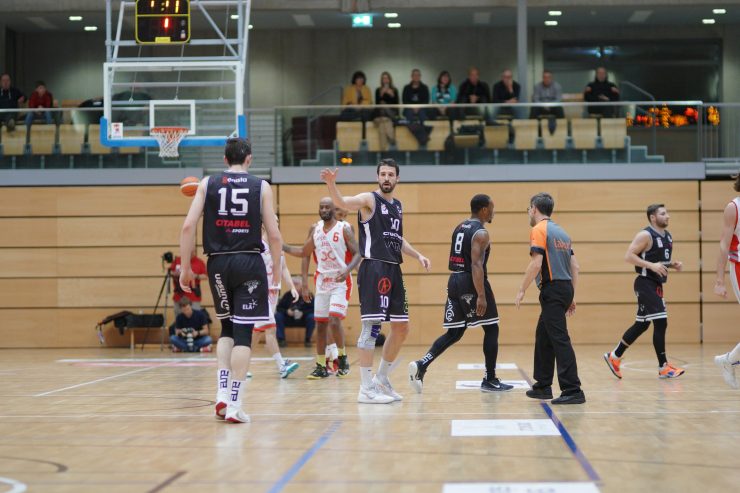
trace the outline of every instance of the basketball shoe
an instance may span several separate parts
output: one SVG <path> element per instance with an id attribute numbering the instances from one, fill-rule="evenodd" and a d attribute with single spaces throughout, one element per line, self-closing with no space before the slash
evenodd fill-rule
<path id="1" fill-rule="evenodd" d="M 347 360 L 347 355 L 343 355 L 338 357 L 338 366 L 336 374 L 338 378 L 343 378 L 350 374 L 350 366 Z"/>
<path id="2" fill-rule="evenodd" d="M 423 387 L 423 380 L 426 370 L 426 368 L 418 361 L 411 361 L 408 366 L 408 370 L 409 382 L 412 389 L 418 393 L 422 393 Z"/>
<path id="3" fill-rule="evenodd" d="M 285 359 L 283 364 L 280 369 L 280 374 L 281 378 L 285 379 L 298 368 L 299 368 L 299 364 L 288 359 Z"/>
<path id="4" fill-rule="evenodd" d="M 667 362 L 659 369 L 659 378 L 663 379 L 676 378 L 684 374 L 685 370 L 681 368 L 675 367 Z"/>
<path id="5" fill-rule="evenodd" d="M 605 361 L 611 371 L 618 379 L 622 379 L 622 374 L 620 368 L 621 360 L 613 355 L 611 351 L 602 355 Z"/>
<path id="6" fill-rule="evenodd" d="M 329 375 L 327 368 L 323 366 L 317 363 L 314 369 L 306 378 L 312 380 L 317 380 L 327 378 Z"/>
<path id="7" fill-rule="evenodd" d="M 394 390 L 388 378 L 380 377 L 376 375 L 373 379 L 373 383 L 376 388 L 383 394 L 391 398 L 395 401 L 400 401 L 404 398 Z"/>
<path id="8" fill-rule="evenodd" d="M 740 388 L 735 373 L 735 365 L 733 365 L 729 358 L 729 353 L 726 354 L 715 356 L 714 360 L 715 364 L 721 368 L 725 382 L 731 387 L 736 389 Z"/>
<path id="9" fill-rule="evenodd" d="M 373 404 L 388 404 L 394 402 L 393 398 L 381 392 L 374 383 L 373 379 L 373 384 L 368 388 L 361 385 L 358 395 L 358 403 Z"/>
<path id="10" fill-rule="evenodd" d="M 227 407 L 225 417 L 225 421 L 233 423 L 250 423 L 250 417 L 242 410 L 241 406 L 231 405 Z"/>
<path id="11" fill-rule="evenodd" d="M 228 406 L 227 402 L 222 401 L 218 401 L 216 404 L 215 409 L 215 413 L 216 419 L 223 420 L 225 419 L 226 414 L 226 410 Z"/>
<path id="12" fill-rule="evenodd" d="M 480 389 L 483 392 L 505 392 L 510 391 L 515 387 L 512 385 L 503 383 L 500 379 L 494 378 L 489 380 L 484 378 L 482 381 Z"/>

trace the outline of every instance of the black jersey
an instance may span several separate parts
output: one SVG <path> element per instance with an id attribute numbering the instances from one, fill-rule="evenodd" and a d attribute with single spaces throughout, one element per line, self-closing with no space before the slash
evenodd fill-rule
<path id="1" fill-rule="evenodd" d="M 651 235 L 652 241 L 652 246 L 641 254 L 641 258 L 652 263 L 661 263 L 667 266 L 671 263 L 672 249 L 673 242 L 671 234 L 666 230 L 664 235 L 661 235 L 651 227 L 644 228 Z M 667 276 L 663 277 L 648 269 L 635 266 L 635 270 L 640 276 L 647 277 L 661 283 L 667 282 Z"/>
<path id="2" fill-rule="evenodd" d="M 403 231 L 402 224 L 402 203 L 395 198 L 392 203 L 386 200 L 374 191 L 373 196 L 375 200 L 375 208 L 370 218 L 366 221 L 362 221 L 362 216 L 358 211 L 359 235 L 359 242 L 360 252 L 363 258 L 372 259 L 401 264 L 402 260 Z"/>
<path id="3" fill-rule="evenodd" d="M 452 235 L 449 262 L 449 270 L 453 272 L 472 272 L 472 245 L 473 237 L 481 230 L 485 229 L 481 222 L 476 219 L 468 219 L 457 226 Z M 490 244 L 486 249 L 483 263 L 484 275 L 487 275 L 487 263 L 490 252 Z"/>
<path id="4" fill-rule="evenodd" d="M 260 253 L 263 248 L 261 237 L 262 220 L 261 211 L 261 195 L 262 179 L 245 173 L 228 171 L 208 177 L 204 209 L 203 232 L 203 242 L 204 252 L 209 255 L 216 254 L 245 252 Z"/>

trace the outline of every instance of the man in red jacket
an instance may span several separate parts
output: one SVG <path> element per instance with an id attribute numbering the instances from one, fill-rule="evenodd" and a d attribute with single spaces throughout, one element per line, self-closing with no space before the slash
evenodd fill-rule
<path id="1" fill-rule="evenodd" d="M 45 83 L 39 80 L 36 84 L 36 88 L 30 97 L 28 106 L 29 111 L 26 115 L 25 122 L 26 126 L 30 126 L 35 118 L 44 117 L 46 124 L 52 124 L 52 117 L 50 111 L 30 111 L 32 110 L 41 110 L 53 107 L 53 96 L 47 89 Z"/>

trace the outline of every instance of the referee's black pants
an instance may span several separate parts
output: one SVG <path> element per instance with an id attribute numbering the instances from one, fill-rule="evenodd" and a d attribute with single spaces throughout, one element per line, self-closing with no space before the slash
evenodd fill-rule
<path id="1" fill-rule="evenodd" d="M 555 365 L 557 362 L 558 380 L 563 395 L 571 395 L 579 392 L 581 384 L 577 374 L 576 358 L 567 329 L 566 313 L 573 300 L 574 294 L 572 283 L 568 281 L 554 281 L 545 283 L 542 287 L 539 299 L 541 307 L 541 314 L 537 325 L 534 358 L 534 388 L 544 388 L 551 387 L 553 379 Z"/>

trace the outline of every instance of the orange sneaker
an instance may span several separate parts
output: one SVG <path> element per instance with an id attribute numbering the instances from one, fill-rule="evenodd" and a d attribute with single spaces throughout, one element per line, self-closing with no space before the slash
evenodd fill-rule
<path id="1" fill-rule="evenodd" d="M 664 379 L 672 378 L 676 378 L 682 375 L 685 371 L 684 369 L 676 367 L 667 362 L 659 369 L 659 378 Z"/>
<path id="2" fill-rule="evenodd" d="M 619 358 L 613 357 L 611 351 L 602 355 L 605 361 L 611 371 L 617 378 L 622 379 L 622 376 L 620 368 L 621 361 Z"/>

